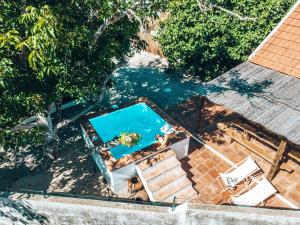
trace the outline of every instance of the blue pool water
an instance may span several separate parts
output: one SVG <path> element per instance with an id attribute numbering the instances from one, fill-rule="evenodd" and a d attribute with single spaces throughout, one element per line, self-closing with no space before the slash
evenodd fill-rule
<path id="1" fill-rule="evenodd" d="M 123 145 L 119 145 L 110 149 L 112 155 L 116 160 L 124 156 L 140 150 L 157 142 L 155 138 L 157 134 L 163 134 L 160 130 L 167 122 L 163 119 L 146 104 L 144 103 L 139 103 L 129 107 L 114 111 L 114 112 L 97 117 L 89 120 L 92 125 L 98 134 L 104 142 L 111 141 L 114 137 L 118 137 L 122 132 L 136 132 L 142 136 L 142 138 L 138 144 L 132 147 L 128 147 Z"/>

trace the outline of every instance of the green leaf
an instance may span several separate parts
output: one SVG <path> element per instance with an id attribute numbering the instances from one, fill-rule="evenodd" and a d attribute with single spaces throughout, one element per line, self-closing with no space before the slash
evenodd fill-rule
<path id="1" fill-rule="evenodd" d="M 32 50 L 28 56 L 28 62 L 31 68 L 35 70 L 37 69 L 36 64 L 36 57 L 37 53 L 36 50 Z"/>

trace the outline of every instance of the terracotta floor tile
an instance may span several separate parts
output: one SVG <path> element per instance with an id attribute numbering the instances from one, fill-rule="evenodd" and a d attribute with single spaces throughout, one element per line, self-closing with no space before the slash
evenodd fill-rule
<path id="1" fill-rule="evenodd" d="M 208 159 L 204 162 L 204 164 L 205 166 L 210 169 L 214 167 L 217 163 L 214 159 L 210 158 Z"/>
<path id="2" fill-rule="evenodd" d="M 219 172 L 214 168 L 213 168 L 209 170 L 208 173 L 209 174 L 213 177 L 217 178 L 219 176 Z"/>
<path id="3" fill-rule="evenodd" d="M 275 196 L 274 195 L 271 199 L 271 203 L 270 205 L 266 204 L 266 206 L 276 207 L 283 208 L 287 208 L 288 206 Z M 269 199 L 267 202 L 270 201 Z"/>
<path id="4" fill-rule="evenodd" d="M 203 192 L 208 194 L 214 197 L 215 196 L 219 194 L 222 190 L 221 189 L 218 185 L 212 184 L 208 186 L 203 190 Z"/>
<path id="5" fill-rule="evenodd" d="M 205 151 L 201 153 L 201 156 L 205 159 L 206 159 L 210 158 L 211 154 L 209 153 L 207 152 L 209 151 Z"/>
<path id="6" fill-rule="evenodd" d="M 230 196 L 233 194 L 227 191 L 226 192 L 222 192 L 221 195 L 222 198 L 224 203 L 225 201 L 226 203 L 229 202 L 230 198 Z"/>
<path id="7" fill-rule="evenodd" d="M 223 172 L 227 171 L 230 167 L 230 165 L 226 162 L 222 162 L 215 167 L 218 171 Z"/>
<path id="8" fill-rule="evenodd" d="M 206 193 L 199 192 L 201 193 L 198 194 L 198 198 L 203 202 L 207 204 L 213 203 L 212 202 L 213 197 Z"/>
<path id="9" fill-rule="evenodd" d="M 201 181 L 198 181 L 196 185 L 194 187 L 198 192 L 202 192 L 207 186 L 207 184 L 200 180 Z"/>
<path id="10" fill-rule="evenodd" d="M 217 163 L 221 163 L 219 162 L 223 161 L 220 157 L 216 155 L 212 155 L 211 158 L 214 159 Z"/>
<path id="11" fill-rule="evenodd" d="M 236 154 L 234 155 L 232 160 L 236 163 L 238 163 L 242 161 L 245 157 L 240 155 L 241 154 Z"/>
<path id="12" fill-rule="evenodd" d="M 203 164 L 200 165 L 195 168 L 200 172 L 200 173 L 204 175 L 205 174 L 209 171 L 209 168 L 207 167 Z"/>
<path id="13" fill-rule="evenodd" d="M 201 182 L 201 176 L 194 176 L 190 179 L 197 184 L 200 182 Z"/>
<path id="14" fill-rule="evenodd" d="M 200 150 L 197 150 L 193 151 L 193 152 L 188 154 L 188 157 L 191 159 L 200 153 L 202 152 Z"/>
<path id="15" fill-rule="evenodd" d="M 203 163 L 207 160 L 202 157 L 200 156 L 202 155 L 198 155 L 196 156 L 192 159 L 195 163 L 196 161 L 197 166 L 198 165 Z"/>
<path id="16" fill-rule="evenodd" d="M 202 181 L 206 183 L 208 185 L 216 180 L 215 179 L 215 178 L 208 174 L 205 175 L 201 177 Z"/>
<path id="17" fill-rule="evenodd" d="M 298 180 L 298 183 L 295 188 L 295 192 L 296 192 L 300 193 L 300 180 Z"/>
<path id="18" fill-rule="evenodd" d="M 295 170 L 294 165 L 290 160 L 288 162 L 284 163 L 281 164 L 280 167 L 281 170 L 285 170 L 291 173 L 292 172 Z"/>
<path id="19" fill-rule="evenodd" d="M 288 182 L 283 178 L 281 179 L 277 182 L 275 183 L 276 182 L 272 182 L 276 187 L 279 192 L 284 192 L 286 188 L 286 187 L 288 184 Z"/>
<path id="20" fill-rule="evenodd" d="M 300 203 L 300 193 L 291 193 L 291 192 L 287 194 L 288 199 L 292 200 L 294 202 Z"/>
<path id="21" fill-rule="evenodd" d="M 197 169 L 197 166 L 195 169 L 195 167 L 191 169 L 190 168 L 190 172 L 195 176 L 202 176 L 201 171 L 200 173 Z"/>
<path id="22" fill-rule="evenodd" d="M 200 164 L 199 163 L 193 160 L 189 160 L 188 163 L 192 168 L 195 167 L 196 167 Z"/>
<path id="23" fill-rule="evenodd" d="M 222 203 L 223 202 L 223 198 L 219 195 L 216 196 L 211 200 L 213 204 L 217 204 L 215 205 Z"/>

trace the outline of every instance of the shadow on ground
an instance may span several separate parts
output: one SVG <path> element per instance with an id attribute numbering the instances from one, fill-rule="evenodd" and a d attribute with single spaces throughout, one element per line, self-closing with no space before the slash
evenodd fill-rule
<path id="1" fill-rule="evenodd" d="M 183 76 L 176 74 L 165 73 L 164 71 L 157 68 L 149 67 L 139 67 L 137 68 L 125 67 L 118 70 L 115 74 L 113 78 L 115 86 L 108 91 L 104 99 L 103 104 L 104 107 L 109 107 L 114 104 L 120 104 L 135 100 L 140 97 L 145 97 L 156 103 L 160 107 L 164 109 L 178 104 L 194 96 L 213 94 L 222 94 L 227 91 L 232 91 L 242 96 L 244 96 L 250 99 L 260 94 L 264 93 L 267 88 L 273 83 L 267 80 L 266 81 L 254 82 L 251 83 L 244 79 L 240 78 L 240 74 L 239 71 L 233 69 L 226 74 L 226 79 L 218 79 L 218 82 L 212 82 L 204 83 L 197 79 L 187 76 Z"/>
<path id="2" fill-rule="evenodd" d="M 8 198 L 0 198 L 0 217 L 1 223 L 10 224 L 22 224 L 26 225 L 35 224 L 46 224 L 49 222 L 46 216 L 43 215 L 33 210 L 28 202 L 20 201 L 15 201 Z"/>
<path id="3" fill-rule="evenodd" d="M 132 101 L 140 97 L 145 97 L 156 103 L 161 108 L 165 109 L 172 105 L 176 105 L 192 96 L 204 93 L 202 89 L 205 88 L 199 82 L 188 77 L 183 77 L 176 74 L 168 74 L 156 68 L 146 67 L 132 68 L 126 67 L 118 70 L 114 76 L 115 85 L 106 95 L 103 103 L 106 107 L 115 104 L 123 104 L 121 103 Z"/>
<path id="4" fill-rule="evenodd" d="M 101 173 L 97 168 L 94 162 L 87 152 L 85 152 L 84 144 L 80 134 L 80 130 L 77 124 L 72 124 L 64 128 L 60 132 L 60 137 L 61 135 L 63 145 L 58 157 L 50 166 L 48 169 L 36 170 L 24 175 L 12 183 L 7 189 L 15 192 L 24 190 L 25 191 L 30 190 L 52 192 L 60 192 L 74 194 L 96 195 L 107 196 L 112 194 L 106 184 Z"/>

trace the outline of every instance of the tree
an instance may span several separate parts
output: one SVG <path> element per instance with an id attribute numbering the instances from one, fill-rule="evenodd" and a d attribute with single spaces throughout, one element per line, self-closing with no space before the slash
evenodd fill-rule
<path id="1" fill-rule="evenodd" d="M 202 80 L 207 81 L 223 73 L 241 62 L 246 60 L 248 56 L 273 29 L 294 2 L 294 0 L 264 0 L 260 1 L 252 0 L 194 0 L 190 1 L 186 0 L 171 0 L 168 6 L 169 16 L 165 21 L 161 22 L 157 38 L 164 54 L 167 58 L 172 68 L 183 73 L 188 73 L 200 77 Z"/>
<path id="2" fill-rule="evenodd" d="M 57 130 L 91 109 L 101 101 L 101 95 L 109 82 L 111 74 L 126 57 L 136 51 L 140 50 L 145 45 L 137 35 L 141 26 L 145 25 L 148 18 L 155 17 L 167 5 L 164 0 L 146 2 L 142 0 L 101 0 L 43 1 L 33 0 L 13 1 L 0 0 L 0 92 L 1 96 L 0 105 L 0 147 L 13 151 L 25 146 L 45 145 L 45 149 L 51 150 L 48 155 L 52 157 L 52 150 L 59 148 L 59 138 L 57 134 Z M 88 107 L 68 121 L 61 120 L 61 105 L 65 97 L 75 99 L 83 99 L 87 102 Z M 51 113 L 52 108 L 56 108 L 56 116 Z"/>

